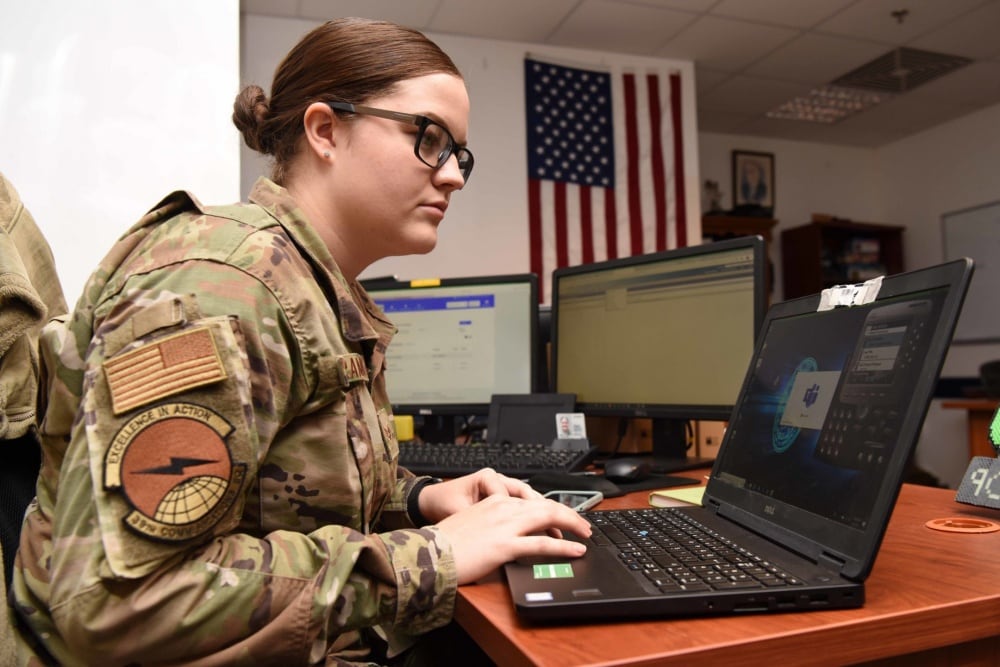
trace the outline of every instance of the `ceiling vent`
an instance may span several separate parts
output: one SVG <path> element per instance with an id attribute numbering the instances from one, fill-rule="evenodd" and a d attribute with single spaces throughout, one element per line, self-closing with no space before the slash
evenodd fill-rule
<path id="1" fill-rule="evenodd" d="M 889 52 L 833 81 L 832 85 L 878 91 L 885 93 L 903 93 L 958 69 L 972 62 L 969 58 L 903 47 Z"/>

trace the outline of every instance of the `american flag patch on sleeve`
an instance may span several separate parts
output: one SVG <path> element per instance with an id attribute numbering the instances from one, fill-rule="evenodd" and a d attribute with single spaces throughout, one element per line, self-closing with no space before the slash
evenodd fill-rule
<path id="1" fill-rule="evenodd" d="M 110 392 L 114 414 L 118 415 L 151 402 L 186 390 L 220 381 L 227 377 L 210 329 L 203 327 L 176 334 L 106 361 L 103 365 Z"/>

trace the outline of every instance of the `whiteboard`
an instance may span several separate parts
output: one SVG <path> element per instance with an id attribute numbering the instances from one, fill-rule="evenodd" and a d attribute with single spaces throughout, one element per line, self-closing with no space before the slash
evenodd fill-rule
<path id="1" fill-rule="evenodd" d="M 13 184 L 50 243 L 67 302 L 74 305 L 85 280 L 117 238 L 164 196 L 177 189 L 189 189 L 204 203 L 231 203 L 239 199 L 239 136 L 229 117 L 239 85 L 239 0 L 90 0 L 83 2 L 32 0 L 3 3 L 0 45 L 0 170 Z"/>
<path id="2" fill-rule="evenodd" d="M 983 342 L 1000 340 L 1000 246 L 1000 201 L 944 214 L 942 220 L 944 253 L 947 260 L 969 257 L 975 261 L 974 273 L 954 336 L 955 342 Z"/>

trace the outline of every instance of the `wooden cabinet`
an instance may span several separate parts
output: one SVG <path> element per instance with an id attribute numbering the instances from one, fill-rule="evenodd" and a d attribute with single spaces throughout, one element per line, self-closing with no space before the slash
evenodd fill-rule
<path id="1" fill-rule="evenodd" d="M 781 247 L 784 296 L 787 299 L 816 293 L 833 285 L 857 283 L 879 275 L 888 275 L 903 272 L 903 259 L 902 226 L 862 223 L 834 219 L 814 221 L 805 225 L 783 230 L 781 234 Z"/>

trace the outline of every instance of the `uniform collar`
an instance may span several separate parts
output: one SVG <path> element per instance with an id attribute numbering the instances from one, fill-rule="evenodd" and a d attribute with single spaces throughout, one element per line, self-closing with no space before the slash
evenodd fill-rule
<path id="1" fill-rule="evenodd" d="M 254 185 L 249 196 L 250 202 L 259 205 L 279 222 L 303 253 L 308 256 L 313 264 L 322 269 L 317 276 L 334 296 L 342 332 L 347 340 L 366 343 L 366 352 L 375 356 L 369 362 L 380 366 L 385 348 L 395 332 L 395 328 L 356 280 L 348 280 L 337 265 L 327 247 L 286 189 L 261 176 Z"/>

